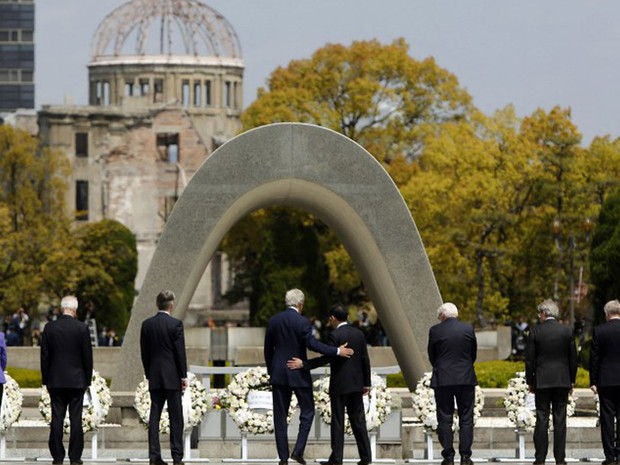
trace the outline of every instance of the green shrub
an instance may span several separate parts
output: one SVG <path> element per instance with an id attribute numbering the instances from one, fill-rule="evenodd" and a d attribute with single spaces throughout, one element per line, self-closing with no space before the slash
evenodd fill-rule
<path id="1" fill-rule="evenodd" d="M 19 384 L 20 388 L 40 388 L 42 385 L 42 378 L 40 370 L 35 370 L 23 368 L 12 367 L 8 367 L 7 370 L 8 374 Z"/>
<path id="2" fill-rule="evenodd" d="M 575 385 L 576 388 L 589 388 L 589 371 L 581 367 L 579 367 L 577 373 Z"/>
<path id="3" fill-rule="evenodd" d="M 493 361 L 479 362 L 475 363 L 475 369 L 480 387 L 485 388 L 506 388 L 510 379 L 516 376 L 516 373 L 525 371 L 525 363 L 522 361 L 499 361 Z M 589 388 L 589 372 L 579 366 L 575 386 L 576 388 Z M 408 387 L 401 372 L 396 374 L 387 375 L 387 386 L 391 388 L 394 387 Z"/>
<path id="4" fill-rule="evenodd" d="M 525 364 L 521 361 L 503 361 L 497 360 L 495 361 L 475 362 L 475 369 L 480 387 L 485 388 L 506 388 L 510 379 L 515 377 L 515 373 L 525 371 Z"/>
<path id="5" fill-rule="evenodd" d="M 406 383 L 403 375 L 402 372 L 398 372 L 400 373 L 392 374 L 388 374 L 387 376 L 386 383 L 388 388 L 406 388 L 408 387 Z"/>

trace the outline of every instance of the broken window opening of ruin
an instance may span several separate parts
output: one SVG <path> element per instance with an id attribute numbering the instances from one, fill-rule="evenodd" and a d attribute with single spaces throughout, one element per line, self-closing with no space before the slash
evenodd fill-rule
<path id="1" fill-rule="evenodd" d="M 75 135 L 75 151 L 76 157 L 88 157 L 88 133 L 84 132 L 76 132 Z"/>
<path id="2" fill-rule="evenodd" d="M 76 180 L 76 208 L 75 219 L 81 221 L 87 221 L 89 217 L 89 211 L 88 192 L 89 190 L 88 181 L 84 180 Z"/>
<path id="3" fill-rule="evenodd" d="M 178 163 L 180 159 L 179 146 L 179 133 L 158 133 L 156 136 L 156 143 L 160 161 L 171 163 Z"/>

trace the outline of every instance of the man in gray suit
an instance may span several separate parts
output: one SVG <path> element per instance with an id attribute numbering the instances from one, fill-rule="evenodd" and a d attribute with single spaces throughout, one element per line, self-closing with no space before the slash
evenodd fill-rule
<path id="1" fill-rule="evenodd" d="M 459 450 L 461 465 L 472 465 L 473 424 L 475 396 L 475 387 L 478 383 L 473 364 L 477 356 L 477 342 L 472 325 L 458 321 L 458 309 L 453 303 L 447 302 L 436 309 L 440 323 L 430 327 L 428 342 L 428 353 L 432 368 L 431 386 L 435 393 L 439 441 L 442 446 L 443 465 L 453 465 L 455 453 L 453 445 L 453 434 L 452 427 L 455 401 L 457 406 L 459 418 Z"/>
<path id="2" fill-rule="evenodd" d="M 84 447 L 84 435 L 82 427 L 82 410 L 85 391 L 91 383 L 93 366 L 93 354 L 88 327 L 82 322 L 76 319 L 78 300 L 73 296 L 65 296 L 61 301 L 61 316 L 56 320 L 47 324 L 42 334 L 40 355 L 42 378 L 42 384 L 47 387 L 50 395 L 52 416 L 49 439 L 49 448 L 54 464 L 62 464 L 65 456 L 65 449 L 63 445 L 63 422 L 68 409 L 70 421 L 69 457 L 71 465 L 82 465 L 81 455 Z"/>
<path id="3" fill-rule="evenodd" d="M 545 462 L 548 450 L 548 435 L 550 411 L 553 410 L 554 442 L 554 457 L 557 464 L 565 464 L 566 424 L 568 396 L 574 385 L 577 369 L 577 357 L 575 344 L 571 328 L 558 322 L 559 310 L 556 303 L 548 298 L 538 306 L 538 313 L 541 323 L 532 328 L 526 346 L 526 379 L 530 392 L 535 393 L 536 423 L 534 434 L 535 458 L 534 465 L 541 465 Z"/>
<path id="4" fill-rule="evenodd" d="M 590 356 L 590 385 L 593 392 L 599 395 L 600 407 L 600 423 L 601 437 L 605 459 L 601 465 L 608 465 L 617 464 L 620 459 L 620 303 L 617 299 L 606 303 L 604 307 L 606 322 L 594 328 Z"/>

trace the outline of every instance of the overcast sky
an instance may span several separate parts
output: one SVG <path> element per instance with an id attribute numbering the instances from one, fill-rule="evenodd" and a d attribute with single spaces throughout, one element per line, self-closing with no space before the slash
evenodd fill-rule
<path id="1" fill-rule="evenodd" d="M 254 100 L 257 88 L 265 85 L 266 77 L 278 66 L 285 66 L 293 59 L 308 58 L 313 52 L 327 43 L 349 44 L 355 40 L 377 39 L 386 44 L 402 36 L 410 46 L 410 54 L 417 60 L 432 56 L 440 66 L 455 74 L 462 86 L 468 89 L 478 107 L 488 114 L 508 104 L 514 104 L 519 116 L 529 115 L 538 108 L 549 110 L 554 106 L 571 107 L 574 122 L 582 133 L 586 145 L 597 135 L 620 137 L 620 0 L 204 0 L 207 4 L 222 13 L 234 27 L 240 40 L 245 64 L 244 106 Z M 99 23 L 126 0 L 36 0 L 36 95 L 37 109 L 43 104 L 62 103 L 67 95 L 77 104 L 87 104 L 87 68 L 92 37 Z"/>

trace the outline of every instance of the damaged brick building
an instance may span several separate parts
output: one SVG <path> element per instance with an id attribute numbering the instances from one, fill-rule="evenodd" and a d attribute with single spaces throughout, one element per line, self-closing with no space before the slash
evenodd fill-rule
<path id="1" fill-rule="evenodd" d="M 197 0 L 131 0 L 110 13 L 100 24 L 94 35 L 88 67 L 89 102 L 87 106 L 65 105 L 44 105 L 37 116 L 42 143 L 65 152 L 73 167 L 67 207 L 78 221 L 96 221 L 106 218 L 118 220 L 134 232 L 138 241 L 139 261 L 136 289 L 140 287 L 167 217 L 186 184 L 202 163 L 217 147 L 240 131 L 244 69 L 238 37 L 229 22 L 215 10 Z M 231 276 L 224 256 L 218 255 L 211 260 L 190 307 L 198 322 L 210 311 L 222 306 L 221 295 L 229 288 Z"/>

